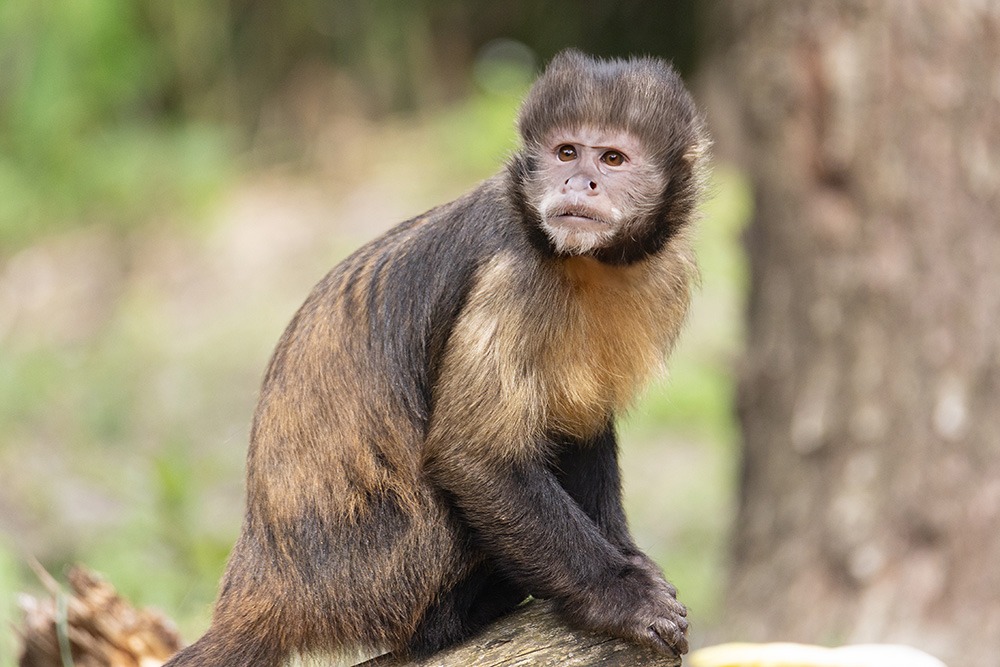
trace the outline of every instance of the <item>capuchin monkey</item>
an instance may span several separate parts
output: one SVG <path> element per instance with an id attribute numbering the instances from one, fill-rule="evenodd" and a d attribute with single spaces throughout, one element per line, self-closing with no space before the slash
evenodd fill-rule
<path id="1" fill-rule="evenodd" d="M 570 624 L 642 643 L 676 656 L 688 651 L 686 610 L 657 566 L 636 546 L 623 513 L 614 421 L 665 360 L 682 326 L 697 270 L 688 235 L 700 196 L 708 141 L 700 115 L 675 70 L 658 59 L 598 60 L 571 49 L 556 56 L 529 92 L 517 118 L 522 144 L 501 172 L 459 199 L 404 222 L 349 256 L 316 286 L 281 337 L 266 373 L 252 426 L 244 523 L 223 578 L 211 626 L 203 637 L 167 664 L 232 667 L 280 665 L 293 656 L 386 651 L 420 657 L 460 641 L 532 596 L 549 599 Z"/>

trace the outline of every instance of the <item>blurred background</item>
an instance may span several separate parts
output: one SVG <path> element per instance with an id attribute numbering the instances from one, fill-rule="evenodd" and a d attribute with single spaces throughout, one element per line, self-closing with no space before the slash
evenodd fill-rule
<path id="1" fill-rule="evenodd" d="M 191 641 L 205 628 L 219 577 L 241 521 L 244 460 L 251 414 L 264 368 L 278 337 L 312 286 L 347 253 L 401 220 L 455 197 L 498 170 L 517 143 L 513 122 L 520 99 L 538 71 L 557 50 L 572 45 L 600 55 L 656 54 L 671 59 L 687 77 L 696 73 L 700 55 L 695 2 L 460 2 L 431 0 L 403 3 L 357 1 L 177 3 L 125 0 L 43 3 L 15 0 L 0 3 L 0 606 L 0 665 L 12 664 L 16 592 L 40 589 L 25 560 L 33 556 L 59 577 L 70 562 L 82 562 L 102 573 L 131 600 L 165 610 Z M 730 515 L 735 444 L 730 367 L 739 344 L 744 271 L 736 237 L 750 210 L 746 189 L 737 171 L 719 164 L 699 243 L 705 281 L 669 381 L 652 389 L 623 426 L 629 510 L 640 541 L 668 570 L 699 619 L 711 619 L 717 610 L 724 529 Z"/>
<path id="2" fill-rule="evenodd" d="M 15 664 L 16 592 L 40 590 L 26 562 L 33 557 L 58 576 L 74 561 L 101 571 L 131 601 L 165 610 L 190 642 L 205 629 L 224 561 L 239 529 L 249 423 L 263 370 L 281 332 L 310 289 L 340 258 L 399 221 L 455 197 L 496 171 L 517 145 L 513 122 L 522 95 L 546 60 L 568 45 L 602 56 L 650 54 L 673 60 L 706 110 L 716 143 L 712 182 L 696 241 L 704 279 L 668 378 L 651 389 L 621 425 L 627 508 L 639 542 L 661 564 L 691 609 L 694 646 L 718 639 L 910 642 L 971 667 L 993 665 L 988 648 L 1000 640 L 1000 261 L 1000 7 L 972 0 L 784 3 L 773 0 L 485 1 L 235 0 L 217 3 L 99 0 L 52 3 L 0 0 L 0 667 Z"/>

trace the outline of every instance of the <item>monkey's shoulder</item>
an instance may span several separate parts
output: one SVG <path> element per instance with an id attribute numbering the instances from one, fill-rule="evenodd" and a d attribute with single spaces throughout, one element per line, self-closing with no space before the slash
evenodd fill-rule
<path id="1" fill-rule="evenodd" d="M 517 223 L 502 196 L 500 177 L 487 180 L 463 196 L 403 222 L 362 246 L 332 269 L 312 290 L 285 331 L 274 353 L 265 385 L 281 373 L 314 374 L 333 364 L 341 375 L 354 373 L 357 382 L 375 382 L 379 378 L 390 378 L 409 414 L 425 419 L 432 385 L 443 349 L 474 285 L 479 269 L 507 250 L 523 257 L 527 243 L 518 241 Z"/>
<path id="2" fill-rule="evenodd" d="M 459 298 L 468 285 L 475 270 L 502 247 L 511 243 L 509 212 L 498 194 L 501 188 L 497 178 L 492 177 L 461 197 L 401 222 L 363 245 L 337 264 L 321 279 L 308 296 L 300 312 L 301 317 L 328 316 L 331 309 L 350 312 L 355 320 L 363 317 L 370 312 L 390 316 L 404 304 L 427 304 L 439 299 Z"/>

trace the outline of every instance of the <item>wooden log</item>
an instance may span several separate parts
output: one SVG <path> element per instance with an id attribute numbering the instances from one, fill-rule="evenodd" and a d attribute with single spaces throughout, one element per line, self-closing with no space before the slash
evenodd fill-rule
<path id="1" fill-rule="evenodd" d="M 34 567 L 50 594 L 49 598 L 38 599 L 23 594 L 19 600 L 24 616 L 24 625 L 19 631 L 22 647 L 18 661 L 19 667 L 64 667 L 69 664 L 78 667 L 153 667 L 161 664 L 181 647 L 181 640 L 173 624 L 161 613 L 148 609 L 137 609 L 118 595 L 109 582 L 82 566 L 76 566 L 69 571 L 70 591 L 66 592 L 37 562 Z"/>
<path id="2" fill-rule="evenodd" d="M 362 663 L 357 667 L 468 667 L 472 665 L 487 665 L 491 667 L 637 667 L 681 667 L 681 658 L 663 655 L 645 647 L 608 636 L 570 628 L 555 613 L 550 602 L 532 601 L 464 643 L 421 660 L 403 660 L 387 654 Z"/>

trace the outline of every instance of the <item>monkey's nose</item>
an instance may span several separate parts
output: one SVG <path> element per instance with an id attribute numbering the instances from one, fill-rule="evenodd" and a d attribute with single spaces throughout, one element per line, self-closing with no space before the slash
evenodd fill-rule
<path id="1" fill-rule="evenodd" d="M 598 187 L 598 183 L 589 177 L 583 174 L 576 174 L 566 179 L 564 184 L 569 190 L 584 191 L 596 191 Z"/>

